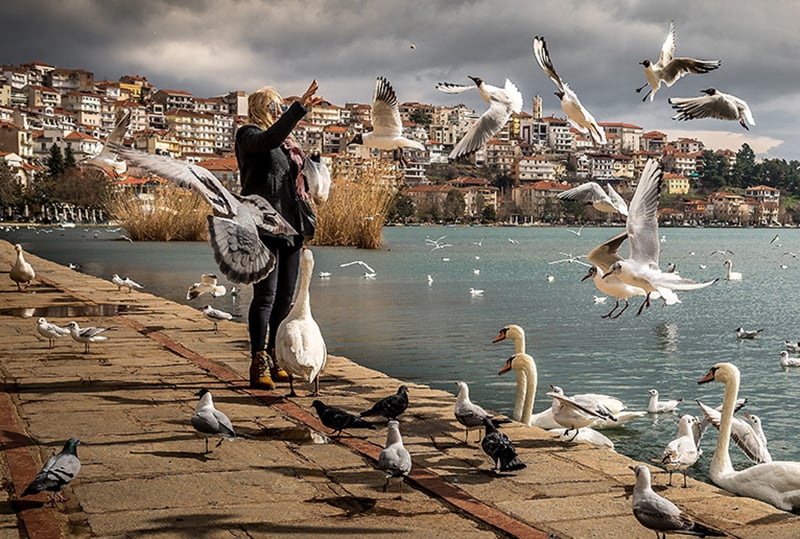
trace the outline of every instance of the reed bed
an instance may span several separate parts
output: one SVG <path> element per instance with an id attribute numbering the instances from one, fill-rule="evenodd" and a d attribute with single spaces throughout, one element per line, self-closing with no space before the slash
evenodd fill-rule
<path id="1" fill-rule="evenodd" d="M 137 241 L 206 241 L 208 236 L 206 216 L 211 213 L 210 207 L 199 195 L 187 190 L 162 185 L 154 188 L 143 195 L 137 196 L 131 192 L 116 193 L 109 206 L 109 213 L 113 219 L 126 229 L 130 238 Z"/>
<path id="2" fill-rule="evenodd" d="M 335 164 L 331 172 L 332 184 L 327 202 L 316 208 L 317 223 L 314 244 L 325 246 L 346 246 L 369 249 L 379 249 L 383 243 L 382 230 L 394 195 L 401 181 L 401 173 L 393 163 L 372 160 L 359 163 L 355 167 L 351 163 Z"/>

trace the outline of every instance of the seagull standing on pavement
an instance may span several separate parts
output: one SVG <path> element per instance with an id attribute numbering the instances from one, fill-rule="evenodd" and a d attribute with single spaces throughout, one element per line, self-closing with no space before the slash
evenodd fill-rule
<path id="1" fill-rule="evenodd" d="M 121 290 L 124 285 L 124 280 L 117 274 L 115 273 L 112 275 L 111 282 L 118 286 L 118 290 Z"/>
<path id="2" fill-rule="evenodd" d="M 683 76 L 690 73 L 703 74 L 718 68 L 721 64 L 721 60 L 702 60 L 686 57 L 674 57 L 676 45 L 676 32 L 674 22 L 671 21 L 666 39 L 662 45 L 658 61 L 655 65 L 648 58 L 639 63 L 643 66 L 647 81 L 644 85 L 635 90 L 638 94 L 646 85 L 652 87 L 641 101 L 645 101 L 649 95 L 651 103 L 662 82 L 670 87 Z"/>
<path id="3" fill-rule="evenodd" d="M 334 431 L 333 436 L 339 437 L 344 429 L 357 428 L 363 428 L 375 430 L 375 426 L 371 423 L 342 409 L 324 404 L 321 400 L 314 400 L 312 404 L 322 424 Z"/>
<path id="4" fill-rule="evenodd" d="M 710 118 L 734 121 L 738 121 L 742 127 L 749 131 L 748 123 L 755 127 L 755 122 L 751 110 L 745 101 L 735 96 L 721 92 L 715 88 L 709 88 L 701 91 L 708 95 L 691 98 L 669 98 L 669 103 L 679 112 L 671 119 L 676 120 L 687 120 L 703 118 Z"/>
<path id="5" fill-rule="evenodd" d="M 560 100 L 562 110 L 566 115 L 571 125 L 584 134 L 589 134 L 596 144 L 603 145 L 607 142 L 604 130 L 596 121 L 592 114 L 583 106 L 574 91 L 557 74 L 550 57 L 544 38 L 538 36 L 533 39 L 532 45 L 534 55 L 540 67 L 554 83 L 558 90 L 555 94 Z"/>
<path id="6" fill-rule="evenodd" d="M 360 413 L 360 417 L 382 415 L 390 420 L 394 420 L 406 410 L 408 405 L 408 388 L 405 384 L 398 388 L 396 394 L 388 396 L 379 400 L 369 409 Z"/>
<path id="7" fill-rule="evenodd" d="M 650 297 L 653 292 L 657 292 L 669 302 L 675 299 L 675 290 L 694 290 L 707 287 L 715 283 L 717 279 L 702 283 L 689 279 L 683 278 L 677 273 L 662 272 L 658 266 L 660 245 L 658 233 L 657 209 L 661 190 L 663 173 L 657 160 L 651 159 L 647 163 L 642 173 L 629 208 L 629 215 L 626 221 L 626 231 L 630 245 L 630 258 L 615 261 L 603 278 L 616 274 L 619 279 L 629 285 L 643 289 L 646 293 L 645 299 L 636 314 L 640 315 L 644 307 L 650 305 Z"/>
<path id="8" fill-rule="evenodd" d="M 191 423 L 195 430 L 205 435 L 205 454 L 209 453 L 208 444 L 208 435 L 218 435 L 221 437 L 217 445 L 218 448 L 225 439 L 232 439 L 236 437 L 236 434 L 229 418 L 222 412 L 216 409 L 213 402 L 212 394 L 206 389 L 202 389 L 197 394 L 200 398 L 196 406 L 195 411 L 191 418 Z"/>
<path id="9" fill-rule="evenodd" d="M 143 289 L 145 287 L 144 286 L 129 278 L 130 277 L 125 277 L 122 281 L 122 287 L 124 287 L 128 288 L 128 289 L 129 294 L 133 288 L 139 289 Z"/>
<path id="10" fill-rule="evenodd" d="M 218 331 L 218 322 L 224 320 L 233 320 L 233 315 L 224 311 L 214 308 L 210 305 L 205 305 L 201 310 L 203 314 L 207 319 L 212 321 L 214 325 L 214 332 L 217 333 Z"/>
<path id="11" fill-rule="evenodd" d="M 628 216 L 628 207 L 625 201 L 613 188 L 611 184 L 607 184 L 606 193 L 600 185 L 595 182 L 589 182 L 562 192 L 557 195 L 557 199 L 571 199 L 590 204 L 597 210 L 606 213 L 619 213 L 624 216 Z"/>
<path id="12" fill-rule="evenodd" d="M 210 204 L 213 214 L 208 219 L 209 240 L 216 261 L 224 275 L 232 282 L 246 284 L 256 282 L 267 276 L 275 266 L 275 258 L 259 238 L 259 232 L 272 236 L 289 238 L 297 234 L 293 227 L 279 214 L 267 200 L 258 195 L 240 195 L 229 192 L 211 172 L 196 164 L 142 152 L 116 144 L 109 144 L 113 150 L 128 161 L 168 180 L 180 187 L 193 190 Z"/>
<path id="13" fill-rule="evenodd" d="M 641 525 L 652 530 L 666 538 L 666 533 L 672 533 L 701 536 L 724 536 L 725 534 L 709 528 L 699 523 L 694 521 L 672 502 L 656 493 L 651 486 L 650 470 L 644 465 L 639 465 L 631 468 L 636 473 L 636 480 L 633 491 L 632 502 L 632 508 L 634 516 Z"/>
<path id="14" fill-rule="evenodd" d="M 407 166 L 407 161 L 403 154 L 403 148 L 409 148 L 424 151 L 426 147 L 421 143 L 407 138 L 402 135 L 402 124 L 396 95 L 389 81 L 383 77 L 377 77 L 375 86 L 371 114 L 373 128 L 372 132 L 357 135 L 347 144 L 358 144 L 383 150 L 396 150 L 399 155 L 399 161 L 402 166 Z"/>
<path id="15" fill-rule="evenodd" d="M 212 274 L 202 274 L 200 281 L 193 284 L 188 288 L 186 299 L 191 300 L 195 299 L 201 295 L 207 293 L 214 297 L 224 296 L 227 291 L 225 286 L 216 284 L 218 283 L 217 275 Z"/>
<path id="16" fill-rule="evenodd" d="M 668 485 L 672 486 L 671 479 L 674 471 L 682 471 L 684 479 L 683 488 L 687 487 L 686 478 L 686 469 L 696 463 L 701 453 L 696 444 L 693 427 L 699 423 L 699 420 L 694 416 L 686 414 L 680 418 L 677 437 L 668 443 L 663 452 L 660 462 L 664 464 L 669 473 L 669 480 Z"/>
<path id="17" fill-rule="evenodd" d="M 85 349 L 84 353 L 88 353 L 90 343 L 106 341 L 108 337 L 100 334 L 110 329 L 108 328 L 102 328 L 92 327 L 80 328 L 77 322 L 72 321 L 67 324 L 71 336 L 76 342 L 85 343 Z"/>
<path id="18" fill-rule="evenodd" d="M 77 453 L 77 446 L 81 443 L 77 437 L 71 437 L 65 444 L 61 452 L 50 457 L 31 483 L 26 488 L 22 496 L 32 495 L 46 490 L 54 493 L 49 500 L 53 503 L 66 500 L 60 492 L 79 474 L 81 466 Z"/>
<path id="19" fill-rule="evenodd" d="M 49 343 L 49 348 L 53 348 L 54 346 L 55 339 L 65 335 L 70 334 L 70 330 L 47 321 L 45 317 L 39 317 L 37 324 L 37 330 L 40 335 L 48 339 Z"/>
<path id="20" fill-rule="evenodd" d="M 379 455 L 378 464 L 379 468 L 385 472 L 386 476 L 386 480 L 382 492 L 386 492 L 390 482 L 395 482 L 400 483 L 400 488 L 401 494 L 403 489 L 403 481 L 408 475 L 412 468 L 412 460 L 410 454 L 404 447 L 399 429 L 399 421 L 393 420 L 388 422 L 387 427 L 386 445 Z"/>
<path id="21" fill-rule="evenodd" d="M 521 112 L 523 104 L 523 96 L 516 86 L 507 78 L 504 87 L 500 88 L 486 84 L 481 78 L 470 76 L 468 77 L 474 81 L 475 85 L 461 85 L 445 82 L 441 82 L 436 85 L 436 89 L 451 94 L 460 93 L 474 89 L 478 90 L 483 100 L 489 103 L 489 109 L 472 125 L 464 136 L 456 145 L 449 155 L 449 158 L 454 160 L 459 157 L 471 154 L 478 150 L 491 138 L 505 126 L 512 114 Z"/>
<path id="22" fill-rule="evenodd" d="M 484 419 L 489 418 L 494 426 L 497 427 L 503 422 L 495 419 L 481 407 L 470 400 L 469 395 L 469 387 L 465 382 L 461 381 L 455 383 L 458 388 L 458 392 L 454 410 L 455 417 L 458 422 L 465 427 L 465 443 L 468 443 L 469 431 L 478 428 L 480 438 L 480 430 L 484 425 Z"/>

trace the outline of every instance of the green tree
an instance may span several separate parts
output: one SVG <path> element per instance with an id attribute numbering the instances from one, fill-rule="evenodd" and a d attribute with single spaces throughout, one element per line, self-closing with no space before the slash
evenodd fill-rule
<path id="1" fill-rule="evenodd" d="M 430 114 L 421 109 L 415 109 L 409 116 L 410 121 L 419 124 L 426 126 L 430 126 L 432 122 L 432 118 Z"/>
<path id="2" fill-rule="evenodd" d="M 48 171 L 48 175 L 55 176 L 64 172 L 65 166 L 63 155 L 61 149 L 54 143 L 50 148 L 49 155 L 45 163 Z"/>
<path id="3" fill-rule="evenodd" d="M 67 146 L 64 152 L 64 169 L 67 170 L 77 167 L 77 163 L 75 158 L 74 153 L 71 148 L 72 147 Z"/>
<path id="4" fill-rule="evenodd" d="M 710 191 L 717 191 L 726 183 L 728 174 L 729 164 L 727 158 L 710 150 L 706 150 L 702 153 L 703 169 L 699 179 L 702 189 Z"/>
<path id="5" fill-rule="evenodd" d="M 390 221 L 397 222 L 406 222 L 415 215 L 415 207 L 411 197 L 401 192 L 397 192 L 393 198 L 387 216 Z"/>
<path id="6" fill-rule="evenodd" d="M 22 202 L 22 197 L 23 193 L 21 184 L 11 169 L 5 161 L 0 161 L 0 205 L 4 207 L 14 207 L 19 206 Z"/>
<path id="7" fill-rule="evenodd" d="M 463 218 L 466 206 L 463 194 L 460 190 L 454 188 L 448 191 L 443 208 L 443 213 L 444 219 L 455 222 L 459 219 Z"/>
<path id="8" fill-rule="evenodd" d="M 497 213 L 493 205 L 487 205 L 483 207 L 481 218 L 482 218 L 482 222 L 486 222 L 491 223 L 496 222 L 497 218 Z"/>
<path id="9" fill-rule="evenodd" d="M 742 188 L 749 186 L 751 182 L 756 176 L 756 171 L 755 154 L 751 147 L 745 142 L 736 155 L 736 161 L 733 168 L 731 176 L 731 185 Z"/>

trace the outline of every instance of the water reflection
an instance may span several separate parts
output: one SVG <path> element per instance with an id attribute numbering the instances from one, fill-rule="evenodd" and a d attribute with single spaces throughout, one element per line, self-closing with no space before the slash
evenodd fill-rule
<path id="1" fill-rule="evenodd" d="M 91 305 L 83 304 L 75 304 L 73 305 L 54 305 L 32 308 L 22 308 L 0 309 L 0 316 L 12 316 L 24 318 L 40 317 L 61 318 L 87 317 L 98 316 L 114 316 L 119 314 L 141 310 L 141 307 L 137 307 L 123 304 L 95 304 Z"/>
<path id="2" fill-rule="evenodd" d="M 659 348 L 667 352 L 677 352 L 678 328 L 677 324 L 671 323 L 663 323 L 655 327 L 655 331 L 657 338 L 657 343 Z"/>

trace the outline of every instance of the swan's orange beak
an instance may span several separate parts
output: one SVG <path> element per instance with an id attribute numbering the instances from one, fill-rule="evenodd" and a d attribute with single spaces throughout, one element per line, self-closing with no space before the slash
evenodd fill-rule
<path id="1" fill-rule="evenodd" d="M 506 329 L 501 329 L 497 337 L 495 337 L 492 341 L 492 343 L 496 343 L 498 342 L 506 339 Z"/>
<path id="2" fill-rule="evenodd" d="M 498 372 L 498 375 L 501 375 L 505 373 L 510 371 L 512 368 L 513 357 L 508 360 L 507 361 L 503 368 Z"/>
<path id="3" fill-rule="evenodd" d="M 698 384 L 702 384 L 710 382 L 714 380 L 715 379 L 715 375 L 716 369 L 712 367 L 706 375 L 698 381 Z"/>

